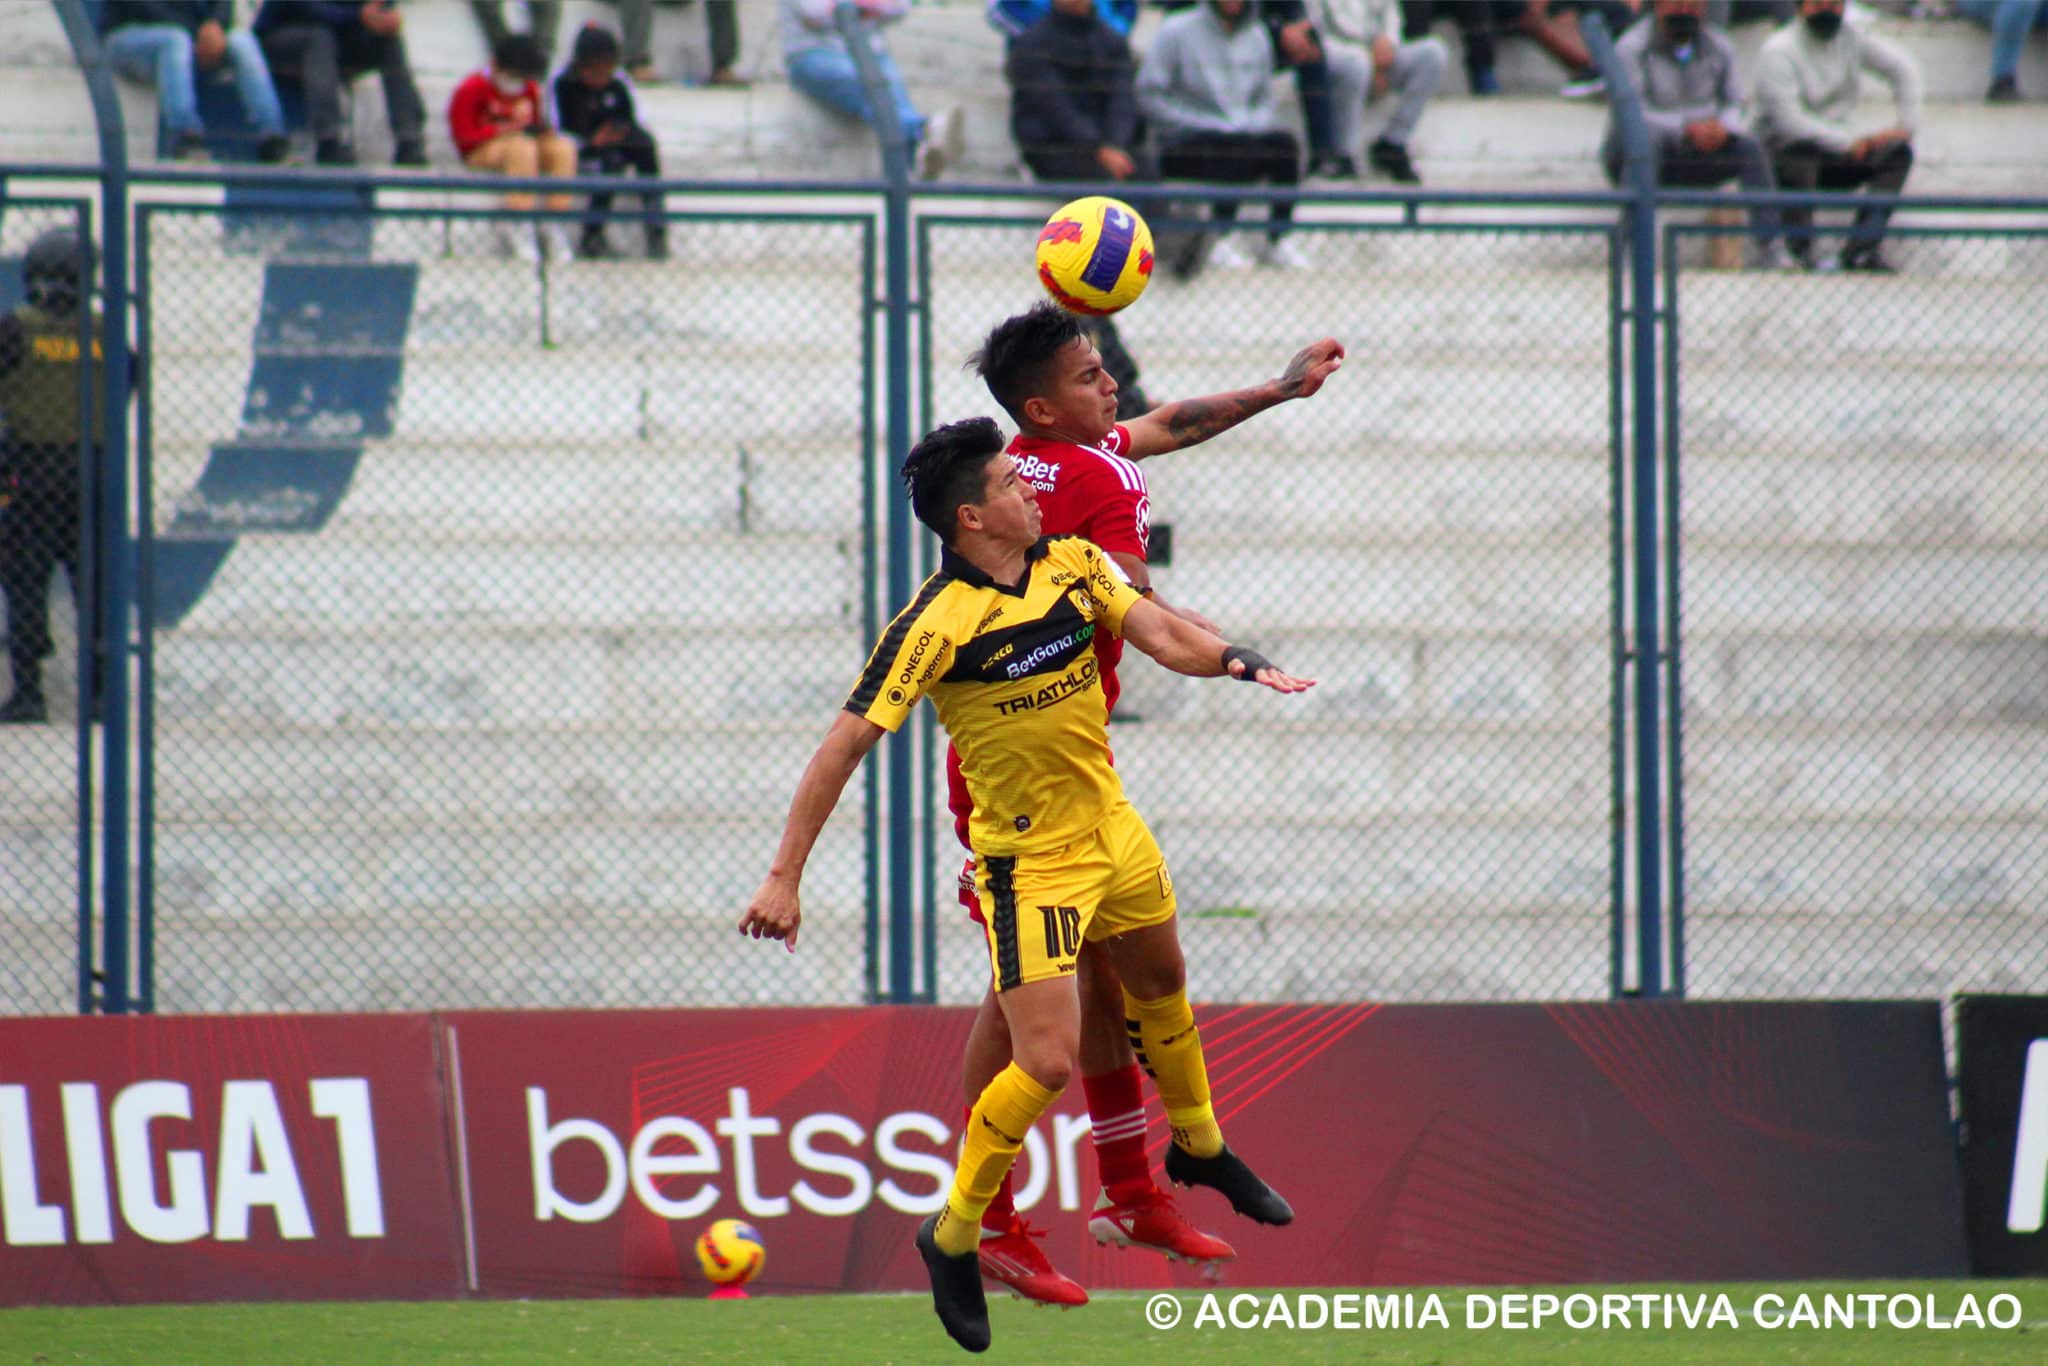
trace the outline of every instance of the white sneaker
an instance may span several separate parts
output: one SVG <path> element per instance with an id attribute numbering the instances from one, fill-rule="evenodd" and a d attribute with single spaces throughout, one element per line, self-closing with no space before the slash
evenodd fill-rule
<path id="1" fill-rule="evenodd" d="M 1221 270 L 1241 270 L 1249 268 L 1253 263 L 1252 258 L 1232 235 L 1222 235 L 1214 240 L 1207 255 L 1206 264 L 1209 268 Z"/>
<path id="2" fill-rule="evenodd" d="M 914 174 L 920 180 L 935 180 L 947 167 L 957 164 L 964 149 L 964 114 L 959 106 L 951 106 L 930 117 L 916 152 Z"/>
<path id="3" fill-rule="evenodd" d="M 543 249 L 552 261 L 565 264 L 575 260 L 575 254 L 566 227 L 559 223 L 547 223 L 540 226 L 538 232 Z"/>
<path id="4" fill-rule="evenodd" d="M 501 222 L 494 227 L 494 247 L 498 256 L 508 259 L 516 259 L 532 265 L 540 262 L 540 246 L 531 223 Z"/>
<path id="5" fill-rule="evenodd" d="M 1311 263 L 1290 235 L 1276 239 L 1266 238 L 1260 253 L 1261 264 L 1271 268 L 1292 271 L 1311 269 Z"/>

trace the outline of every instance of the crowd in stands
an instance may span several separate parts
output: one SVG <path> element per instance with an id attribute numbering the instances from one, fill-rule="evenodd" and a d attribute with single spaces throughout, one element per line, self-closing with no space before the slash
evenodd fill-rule
<path id="1" fill-rule="evenodd" d="M 1130 41 L 1140 0 L 987 0 L 987 17 L 1005 45 L 1012 134 L 1024 165 L 1042 181 L 1115 183 L 1142 206 L 1162 193 L 1155 182 L 1190 181 L 1280 188 L 1359 179 L 1365 170 L 1404 185 L 1421 183 L 1410 142 L 1451 72 L 1451 48 L 1432 31 L 1446 17 L 1458 28 L 1467 92 L 1477 98 L 1498 94 L 1497 41 L 1511 33 L 1531 40 L 1560 64 L 1563 97 L 1604 95 L 1581 21 L 1594 12 L 1606 22 L 1651 126 L 1656 178 L 1667 185 L 1896 193 L 1907 182 L 1921 103 L 1919 74 L 1900 47 L 1844 19 L 1844 0 L 1152 0 L 1167 12 L 1140 54 Z M 247 30 L 232 29 L 232 0 L 102 0 L 98 19 L 116 72 L 157 88 L 169 156 L 183 160 L 207 154 L 194 82 L 231 74 L 262 161 L 292 157 L 276 80 L 298 89 L 319 165 L 356 163 L 341 92 L 364 73 L 379 75 L 398 166 L 426 165 L 426 112 L 409 66 L 399 0 L 262 0 Z M 653 0 L 612 0 L 620 31 L 595 22 L 579 30 L 558 64 L 560 0 L 525 0 L 525 31 L 511 30 L 503 0 L 470 0 L 492 60 L 456 87 L 445 117 L 464 165 L 519 177 L 661 175 L 658 145 L 639 117 L 633 89 L 654 79 Z M 879 131 L 922 179 L 941 175 L 962 154 L 963 111 L 923 109 L 888 50 L 888 31 L 908 18 L 911 0 L 854 0 L 890 98 Z M 790 88 L 843 118 L 870 120 L 869 101 L 829 0 L 775 0 L 778 37 Z M 1988 101 L 2016 99 L 2019 54 L 2030 33 L 2048 26 L 2048 0 L 1936 0 L 1915 7 L 1979 22 L 1993 34 Z M 1208 265 L 1301 265 L 1287 235 L 1292 203 L 1279 196 L 1250 251 L 1229 233 L 1239 206 L 1220 201 Z M 1810 212 L 1752 215 L 1753 260 L 1760 266 L 1815 265 Z M 612 256 L 610 194 L 594 196 L 575 244 L 554 228 L 506 241 L 509 252 Z M 702 0 L 710 39 L 710 85 L 741 85 L 736 0 Z M 1883 272 L 1884 211 L 1865 208 L 1836 264 Z M 1747 73 L 1726 27 L 1759 20 L 1777 25 Z M 1866 74 L 1891 87 L 1893 119 L 1874 125 L 1858 95 Z M 665 255 L 659 195 L 638 196 L 647 253 Z M 1599 159 L 1610 181 L 1623 178 L 1622 145 L 1611 120 Z M 1295 91 L 1299 120 L 1285 116 L 1276 92 L 1284 80 Z M 531 208 L 532 196 L 507 195 L 507 207 Z M 567 196 L 546 196 L 548 209 L 569 209 Z"/>

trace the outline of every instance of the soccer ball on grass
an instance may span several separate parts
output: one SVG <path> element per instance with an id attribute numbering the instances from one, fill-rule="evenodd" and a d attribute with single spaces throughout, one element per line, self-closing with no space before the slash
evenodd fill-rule
<path id="1" fill-rule="evenodd" d="M 707 1280 L 722 1287 L 738 1287 L 753 1279 L 760 1272 L 765 1260 L 765 1248 L 759 1233 L 745 1221 L 727 1218 L 716 1222 L 702 1232 L 696 1241 L 696 1253 L 701 1268 Z"/>

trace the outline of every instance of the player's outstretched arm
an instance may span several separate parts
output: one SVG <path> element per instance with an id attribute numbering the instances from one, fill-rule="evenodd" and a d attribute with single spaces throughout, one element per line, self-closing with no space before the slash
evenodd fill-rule
<path id="1" fill-rule="evenodd" d="M 737 925 L 741 935 L 784 941 L 788 950 L 795 950 L 800 924 L 799 886 L 803 869 L 819 835 L 859 763 L 884 734 L 884 729 L 866 718 L 841 711 L 799 781 L 772 867 Z"/>
<path id="2" fill-rule="evenodd" d="M 1130 608 L 1123 619 L 1123 634 L 1126 641 L 1173 671 L 1196 677 L 1225 676 L 1258 683 L 1283 693 L 1302 692 L 1315 685 L 1313 680 L 1293 676 L 1275 667 L 1261 655 L 1245 647 L 1228 645 L 1220 636 L 1146 601 L 1139 601 Z"/>
<path id="3" fill-rule="evenodd" d="M 1331 338 L 1321 338 L 1296 354 L 1281 377 L 1255 387 L 1210 396 L 1167 403 L 1128 423 L 1129 447 L 1123 453 L 1135 460 L 1201 443 L 1264 410 L 1290 400 L 1312 396 L 1341 365 L 1345 354 L 1342 344 Z"/>

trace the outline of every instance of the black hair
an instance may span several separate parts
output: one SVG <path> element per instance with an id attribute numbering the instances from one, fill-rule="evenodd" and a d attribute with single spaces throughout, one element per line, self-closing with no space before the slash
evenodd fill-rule
<path id="1" fill-rule="evenodd" d="M 958 531 L 958 510 L 962 505 L 981 503 L 985 495 L 988 463 L 1006 449 L 1002 431 L 993 418 L 979 417 L 949 423 L 933 430 L 915 444 L 900 468 L 916 517 L 950 547 Z"/>
<path id="2" fill-rule="evenodd" d="M 546 58 L 538 42 L 530 34 L 510 33 L 499 39 L 492 49 L 492 60 L 494 67 L 503 72 L 536 81 L 546 74 Z"/>
<path id="3" fill-rule="evenodd" d="M 1086 334 L 1078 317 L 1047 301 L 996 326 L 969 360 L 998 403 L 1022 426 L 1022 407 L 1029 398 L 1042 394 L 1050 382 L 1055 361 L 1063 348 Z"/>
<path id="4" fill-rule="evenodd" d="M 618 62 L 620 54 L 619 39 L 609 30 L 597 23 L 587 23 L 577 32 L 572 51 L 572 64 L 579 68 L 595 62 Z"/>

